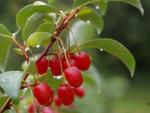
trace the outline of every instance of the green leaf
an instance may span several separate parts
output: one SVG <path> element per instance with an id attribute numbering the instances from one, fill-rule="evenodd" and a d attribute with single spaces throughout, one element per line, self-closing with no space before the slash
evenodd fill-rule
<path id="1" fill-rule="evenodd" d="M 35 5 L 31 4 L 31 5 L 26 6 L 20 10 L 19 11 L 17 14 L 16 18 L 16 22 L 19 29 L 22 29 L 25 24 L 27 21 L 28 17 L 29 17 L 33 14 L 38 12 L 41 13 L 56 12 L 58 12 L 58 10 L 54 7 L 50 5 Z"/>
<path id="2" fill-rule="evenodd" d="M 41 82 L 45 82 L 46 81 L 53 89 L 58 90 L 56 89 L 60 86 L 59 85 L 63 83 L 63 79 L 62 78 L 56 79 L 58 78 L 54 77 L 50 71 L 49 69 L 47 73 L 47 74 L 41 77 L 40 80 Z"/>
<path id="3" fill-rule="evenodd" d="M 82 21 L 78 21 L 74 23 L 73 23 L 71 27 L 71 31 L 73 32 L 69 32 L 70 42 L 71 46 L 75 45 L 74 39 L 75 37 L 75 39 L 78 45 L 79 44 L 80 45 L 81 44 L 87 40 L 90 40 L 95 37 L 96 33 L 93 26 L 90 24 L 88 24 Z"/>
<path id="4" fill-rule="evenodd" d="M 16 113 L 16 111 L 11 109 L 9 110 L 7 110 L 3 113 Z"/>
<path id="5" fill-rule="evenodd" d="M 99 0 L 74 0 L 74 7 L 80 6 L 88 3 L 92 3 L 97 1 Z"/>
<path id="6" fill-rule="evenodd" d="M 43 32 L 48 32 L 53 33 L 55 29 L 55 24 L 54 24 L 50 22 L 47 21 L 38 26 L 38 29 L 37 27 L 36 31 Z"/>
<path id="7" fill-rule="evenodd" d="M 0 24 L 0 70 L 2 73 L 5 69 L 7 62 L 7 60 L 9 52 L 11 45 L 11 41 L 9 37 L 13 36 L 11 34 L 4 25 Z"/>
<path id="8" fill-rule="evenodd" d="M 11 45 L 12 44 L 10 39 L 5 37 L 4 39 L 4 37 L 0 37 L 0 71 L 3 72 L 4 71 L 6 66 L 9 53 Z"/>
<path id="9" fill-rule="evenodd" d="M 135 69 L 135 60 L 133 56 L 128 49 L 123 46 L 120 42 L 110 39 L 104 38 L 100 39 L 95 39 L 87 42 L 79 46 L 82 48 L 93 48 L 102 49 L 115 56 L 123 62 L 129 70 L 131 75 L 132 76 L 133 76 Z"/>
<path id="10" fill-rule="evenodd" d="M 98 32 L 100 33 L 102 31 L 104 24 L 103 19 L 100 14 L 91 8 L 87 7 L 84 7 L 84 8 L 79 11 L 81 12 L 79 12 L 77 17 L 87 22 L 87 23 L 91 23 L 92 24 L 96 27 Z"/>
<path id="11" fill-rule="evenodd" d="M 55 4 L 56 2 L 56 0 L 48 0 L 48 4 Z"/>
<path id="12" fill-rule="evenodd" d="M 10 99 L 6 96 L 0 96 L 0 110 L 1 108 L 6 101 L 8 99 Z"/>
<path id="13" fill-rule="evenodd" d="M 3 35 L 7 37 L 11 37 L 12 35 L 6 27 L 2 24 L 0 24 L 0 36 L 4 36 Z"/>
<path id="14" fill-rule="evenodd" d="M 40 13 L 36 13 L 34 14 L 28 18 L 26 23 L 24 27 L 23 26 L 22 35 L 23 40 L 25 40 L 26 41 L 29 35 L 35 31 L 38 26 L 42 23 L 45 16 L 45 14 Z"/>
<path id="15" fill-rule="evenodd" d="M 137 8 L 141 11 L 142 15 L 144 14 L 144 9 L 143 8 L 140 0 L 107 0 L 110 1 L 117 1 L 127 3 Z"/>
<path id="16" fill-rule="evenodd" d="M 103 15 L 105 15 L 107 10 L 108 4 L 106 1 L 107 0 L 100 0 L 97 2 L 95 3 L 97 4 L 95 8 L 98 10 L 99 10 L 99 12 Z"/>
<path id="17" fill-rule="evenodd" d="M 30 62 L 28 64 L 26 61 L 22 64 L 22 68 L 24 71 L 24 73 L 34 74 L 33 75 L 36 73 L 35 62 L 34 63 L 33 58 L 30 58 Z"/>
<path id="18" fill-rule="evenodd" d="M 1 73 L 0 76 L 0 86 L 9 97 L 13 99 L 17 98 L 18 94 L 21 84 L 23 77 L 23 73 L 19 71 L 6 71 L 8 72 Z"/>
<path id="19" fill-rule="evenodd" d="M 29 46 L 33 47 L 40 46 L 44 46 L 48 44 L 51 39 L 51 34 L 46 32 L 36 32 L 32 34 L 31 34 L 27 40 L 26 45 Z"/>

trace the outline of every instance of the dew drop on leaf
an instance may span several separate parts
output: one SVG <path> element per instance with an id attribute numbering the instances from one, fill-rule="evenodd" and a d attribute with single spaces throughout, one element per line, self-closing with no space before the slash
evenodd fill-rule
<path id="1" fill-rule="evenodd" d="M 98 10 L 99 10 L 99 6 L 94 7 Z"/>
<path id="2" fill-rule="evenodd" d="M 97 30 L 97 31 L 98 36 L 101 32 L 100 30 Z"/>
<path id="3" fill-rule="evenodd" d="M 101 53 L 103 50 L 104 49 L 100 49 Z"/>
<path id="4" fill-rule="evenodd" d="M 88 20 L 85 22 L 89 24 L 91 22 Z"/>

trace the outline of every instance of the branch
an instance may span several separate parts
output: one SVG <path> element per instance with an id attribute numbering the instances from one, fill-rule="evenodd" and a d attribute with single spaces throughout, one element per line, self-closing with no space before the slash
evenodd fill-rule
<path id="1" fill-rule="evenodd" d="M 20 48 L 27 62 L 29 62 L 29 57 L 26 51 L 25 52 L 25 47 L 20 44 L 16 39 L 15 37 L 11 37 L 11 39 L 13 42 L 15 44 Z"/>
<path id="2" fill-rule="evenodd" d="M 58 24 L 56 29 L 52 36 L 51 37 L 52 40 L 50 42 L 43 52 L 41 54 L 37 61 L 37 62 L 41 60 L 44 56 L 46 56 L 48 52 L 51 47 L 55 42 L 57 39 L 57 38 L 61 33 L 67 26 L 69 23 L 75 16 L 79 11 L 81 8 L 82 7 L 79 7 L 73 10 L 63 18 L 63 20 Z"/>

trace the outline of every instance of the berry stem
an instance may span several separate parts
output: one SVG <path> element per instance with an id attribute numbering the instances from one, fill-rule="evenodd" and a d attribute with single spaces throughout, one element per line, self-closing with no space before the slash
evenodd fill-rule
<path id="1" fill-rule="evenodd" d="M 36 107 L 37 109 L 36 103 L 35 96 L 34 98 L 33 92 L 31 87 L 29 85 L 29 88 L 31 92 L 33 99 L 34 102 L 33 103 L 35 113 L 38 113 Z"/>
<path id="2" fill-rule="evenodd" d="M 80 54 L 80 49 L 75 38 L 75 36 L 72 30 L 67 26 L 68 29 L 71 33 L 73 37 L 74 42 L 77 48 L 78 53 Z"/>
<path id="3" fill-rule="evenodd" d="M 60 43 L 62 47 L 65 58 L 68 66 L 70 67 L 70 64 L 68 60 L 64 46 L 63 42 L 62 41 L 58 36 L 57 39 Z"/>

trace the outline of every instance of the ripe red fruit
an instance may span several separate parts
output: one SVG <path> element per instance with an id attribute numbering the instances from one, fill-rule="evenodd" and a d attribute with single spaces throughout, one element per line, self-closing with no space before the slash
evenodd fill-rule
<path id="1" fill-rule="evenodd" d="M 37 85 L 36 85 L 33 90 L 33 93 L 35 97 L 39 104 L 44 105 L 46 106 L 51 104 L 53 100 L 54 93 L 52 89 L 51 90 L 51 86 L 50 88 L 46 83 L 41 83 Z"/>
<path id="2" fill-rule="evenodd" d="M 67 54 L 67 59 L 68 61 L 71 66 L 75 66 L 76 64 L 75 59 L 75 55 L 72 53 L 67 53 L 66 56 Z M 64 56 L 61 58 L 63 70 L 65 70 L 68 66 L 65 56 Z"/>
<path id="3" fill-rule="evenodd" d="M 83 79 L 80 71 L 77 67 L 73 66 L 69 67 L 64 70 L 65 78 L 66 78 L 68 82 L 71 86 L 76 88 L 81 86 L 83 82 Z"/>
<path id="4" fill-rule="evenodd" d="M 80 53 L 78 56 L 77 54 L 75 58 L 76 64 L 76 65 L 79 69 L 84 71 L 85 70 L 89 69 L 91 62 L 89 54 L 85 52 L 80 52 Z"/>
<path id="5" fill-rule="evenodd" d="M 34 113 L 34 107 L 33 103 L 29 105 L 27 109 L 28 113 Z"/>
<path id="6" fill-rule="evenodd" d="M 48 107 L 44 107 L 42 111 L 42 113 L 55 113 L 52 109 Z"/>
<path id="7" fill-rule="evenodd" d="M 73 103 L 74 99 L 74 94 L 72 88 L 68 85 L 67 84 L 59 86 L 58 91 L 58 96 L 61 100 L 64 105 L 69 105 Z"/>
<path id="8" fill-rule="evenodd" d="M 47 72 L 48 66 L 48 61 L 44 56 L 41 60 L 36 62 L 36 67 L 39 74 L 43 74 Z"/>
<path id="9" fill-rule="evenodd" d="M 81 87 L 77 88 L 74 88 L 74 91 L 75 95 L 81 98 L 84 97 L 85 93 L 83 88 Z"/>
<path id="10" fill-rule="evenodd" d="M 55 96 L 54 99 L 55 104 L 58 108 L 59 107 L 63 104 L 62 103 L 61 99 L 57 96 Z"/>
<path id="11" fill-rule="evenodd" d="M 57 76 L 61 75 L 61 66 L 60 62 L 61 64 L 59 57 L 55 57 L 49 61 L 49 66 L 53 75 Z"/>
<path id="12" fill-rule="evenodd" d="M 67 61 L 65 59 L 62 63 L 63 67 L 62 65 L 63 69 L 64 71 L 68 66 Z M 75 66 L 76 64 L 76 63 L 74 59 L 69 59 L 71 60 L 68 59 L 70 65 L 71 66 Z"/>

